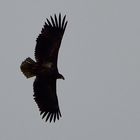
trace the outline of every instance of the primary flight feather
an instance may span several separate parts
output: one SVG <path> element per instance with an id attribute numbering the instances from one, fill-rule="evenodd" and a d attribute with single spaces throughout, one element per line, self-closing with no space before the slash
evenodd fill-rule
<path id="1" fill-rule="evenodd" d="M 24 75 L 28 78 L 35 76 L 36 76 L 36 78 L 33 85 L 34 93 L 34 98 L 39 108 L 39 109 L 43 119 L 44 117 L 47 122 L 48 119 L 51 123 L 52 119 L 55 123 L 56 117 L 58 120 L 61 116 L 61 113 L 59 107 L 57 95 L 56 90 L 56 80 L 59 79 L 64 79 L 63 75 L 58 72 L 57 63 L 58 58 L 58 54 L 62 39 L 64 33 L 67 25 L 66 16 L 66 15 L 62 18 L 60 13 L 57 19 L 57 17 L 55 14 L 54 17 L 50 16 L 50 20 L 48 19 L 47 18 L 44 26 L 36 41 L 35 54 L 35 60 L 37 61 L 32 60 L 29 56 L 25 61 L 23 61 L 20 67 Z"/>

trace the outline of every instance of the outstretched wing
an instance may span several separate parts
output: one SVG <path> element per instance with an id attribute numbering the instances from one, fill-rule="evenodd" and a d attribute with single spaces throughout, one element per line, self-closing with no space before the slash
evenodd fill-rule
<path id="1" fill-rule="evenodd" d="M 50 61 L 54 63 L 55 64 L 57 64 L 58 51 L 59 51 L 60 46 L 63 35 L 67 24 L 67 21 L 65 21 L 66 15 L 61 20 L 61 15 L 60 13 L 58 19 L 55 14 L 54 16 L 54 20 L 51 15 L 50 17 L 51 21 L 50 21 L 47 19 L 46 19 L 47 21 L 42 29 L 41 34 L 38 36 L 37 41 L 37 42 L 35 50 L 35 58 L 37 62 L 43 62 Z"/>
<path id="2" fill-rule="evenodd" d="M 40 111 L 40 115 L 42 115 L 42 120 L 45 116 L 46 117 L 46 121 L 49 120 L 50 120 L 50 123 L 53 119 L 55 123 L 56 118 L 58 119 L 58 121 L 61 116 L 60 110 L 59 108 L 57 96 L 56 91 L 56 80 L 51 78 L 52 79 L 47 79 L 43 77 L 39 77 L 37 76 L 35 80 L 33 85 L 34 89 L 34 95 L 33 95 L 36 102 L 38 106 Z"/>

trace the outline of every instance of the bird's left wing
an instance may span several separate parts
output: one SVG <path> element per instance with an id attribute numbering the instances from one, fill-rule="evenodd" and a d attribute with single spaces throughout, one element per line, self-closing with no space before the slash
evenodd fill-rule
<path id="1" fill-rule="evenodd" d="M 51 78 L 52 79 L 45 79 L 47 78 L 37 76 L 35 80 L 33 85 L 34 89 L 34 98 L 38 106 L 40 111 L 40 115 L 42 115 L 42 120 L 45 116 L 46 117 L 46 121 L 49 120 L 50 120 L 51 123 L 52 119 L 55 123 L 56 117 L 58 120 L 61 116 L 60 109 L 59 110 L 58 100 L 56 92 L 56 80 Z"/>

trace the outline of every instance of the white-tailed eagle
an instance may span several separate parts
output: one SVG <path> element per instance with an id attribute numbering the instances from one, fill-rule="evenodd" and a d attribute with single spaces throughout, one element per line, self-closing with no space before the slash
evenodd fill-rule
<path id="1" fill-rule="evenodd" d="M 57 17 L 55 14 L 54 17 L 50 16 L 50 22 L 47 18 L 43 28 L 36 41 L 35 54 L 35 58 L 36 62 L 29 57 L 23 61 L 20 67 L 24 75 L 28 78 L 35 76 L 36 76 L 36 78 L 33 85 L 34 93 L 34 98 L 39 108 L 39 109 L 43 119 L 45 117 L 46 122 L 48 119 L 51 123 L 52 119 L 55 123 L 56 117 L 58 120 L 61 116 L 61 113 L 59 107 L 57 95 L 56 90 L 56 80 L 59 79 L 64 79 L 63 75 L 58 72 L 57 63 L 58 58 L 58 54 L 62 39 L 67 25 L 66 16 L 66 15 L 62 18 L 60 13 L 57 19 Z"/>

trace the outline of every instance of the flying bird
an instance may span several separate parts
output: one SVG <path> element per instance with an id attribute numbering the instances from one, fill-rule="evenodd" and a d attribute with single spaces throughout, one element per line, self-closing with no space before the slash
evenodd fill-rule
<path id="1" fill-rule="evenodd" d="M 60 13 L 57 18 L 56 14 L 55 13 L 54 17 L 50 16 L 50 20 L 46 18 L 46 21 L 41 31 L 41 32 L 36 40 L 35 54 L 35 58 L 36 62 L 29 57 L 24 60 L 21 64 L 20 68 L 23 73 L 26 77 L 26 78 L 30 78 L 36 76 L 34 83 L 33 82 L 34 99 L 37 104 L 40 111 L 40 115 L 42 115 L 42 120 L 44 117 L 46 121 L 50 121 L 51 123 L 52 119 L 54 122 L 61 117 L 61 112 L 60 112 L 58 100 L 56 90 L 56 83 L 57 79 L 61 79 L 65 80 L 63 75 L 59 73 L 57 65 L 58 55 L 59 50 L 63 36 L 64 33 L 67 25 L 66 16 L 66 15 L 62 18 Z"/>

